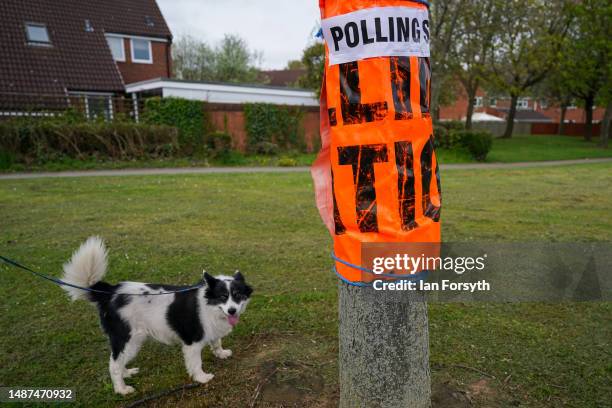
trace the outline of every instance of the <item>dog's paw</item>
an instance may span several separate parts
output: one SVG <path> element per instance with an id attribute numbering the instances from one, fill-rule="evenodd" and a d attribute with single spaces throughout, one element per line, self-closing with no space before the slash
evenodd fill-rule
<path id="1" fill-rule="evenodd" d="M 214 378 L 214 374 L 206 373 L 200 373 L 202 374 L 195 375 L 193 378 L 195 381 L 200 383 L 205 384 Z"/>
<path id="2" fill-rule="evenodd" d="M 115 389 L 115 392 L 122 395 L 127 395 L 134 392 L 135 390 L 132 386 L 126 385 L 126 386 L 119 389 Z"/>
<path id="3" fill-rule="evenodd" d="M 215 356 L 221 359 L 226 359 L 232 356 L 232 350 L 228 349 L 222 349 L 214 352 Z"/>
<path id="4" fill-rule="evenodd" d="M 123 375 L 124 378 L 129 378 L 139 373 L 139 368 L 128 368 L 130 369 L 125 369 Z"/>

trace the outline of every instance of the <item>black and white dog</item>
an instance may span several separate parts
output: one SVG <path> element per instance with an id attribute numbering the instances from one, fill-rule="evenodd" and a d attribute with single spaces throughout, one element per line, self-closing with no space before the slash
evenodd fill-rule
<path id="1" fill-rule="evenodd" d="M 203 288 L 172 294 L 152 295 L 158 293 L 181 289 L 186 287 L 130 282 L 124 282 L 114 285 L 102 281 L 107 269 L 107 251 L 103 241 L 97 237 L 91 237 L 74 253 L 70 261 L 64 265 L 64 282 L 109 293 L 88 292 L 67 286 L 63 286 L 73 300 L 85 299 L 97 304 L 102 327 L 110 340 L 111 352 L 109 370 L 115 392 L 124 395 L 134 391 L 133 387 L 126 385 L 123 379 L 138 373 L 138 368 L 125 368 L 136 355 L 144 342 L 149 336 L 165 344 L 181 343 L 187 370 L 194 380 L 205 384 L 213 378 L 213 374 L 205 373 L 202 368 L 201 352 L 206 345 L 210 345 L 215 356 L 222 359 L 230 357 L 233 352 L 222 348 L 221 339 L 230 333 L 248 304 L 252 290 L 238 270 L 232 277 L 226 276 L 213 277 L 204 272 Z M 143 294 L 138 297 L 131 294 Z"/>

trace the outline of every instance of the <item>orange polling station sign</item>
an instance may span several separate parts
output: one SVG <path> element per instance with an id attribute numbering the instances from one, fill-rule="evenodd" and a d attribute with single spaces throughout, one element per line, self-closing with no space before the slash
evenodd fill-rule
<path id="1" fill-rule="evenodd" d="M 430 113 L 431 72 L 430 63 L 430 26 L 427 2 L 400 0 L 320 0 L 323 35 L 326 47 L 325 70 L 321 96 L 321 130 L 322 148 L 312 168 L 318 210 L 333 237 L 336 269 L 341 278 L 353 282 L 367 282 L 376 278 L 348 264 L 360 266 L 362 242 L 440 242 L 441 191 L 439 170 L 434 150 L 432 120 Z"/>

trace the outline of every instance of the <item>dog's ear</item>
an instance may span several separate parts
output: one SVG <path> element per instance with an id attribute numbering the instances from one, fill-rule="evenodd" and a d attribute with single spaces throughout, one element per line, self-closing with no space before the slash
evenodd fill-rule
<path id="1" fill-rule="evenodd" d="M 238 270 L 236 270 L 235 274 L 233 276 L 234 280 L 242 282 L 244 282 L 244 278 L 240 271 Z"/>
<path id="2" fill-rule="evenodd" d="M 208 287 L 211 288 L 215 286 L 218 281 L 218 279 L 217 279 L 206 272 L 204 272 L 204 280 L 205 280 Z"/>
<path id="3" fill-rule="evenodd" d="M 252 287 L 250 286 L 251 285 L 245 284 L 245 293 L 248 299 L 251 295 L 252 295 L 253 291 Z"/>

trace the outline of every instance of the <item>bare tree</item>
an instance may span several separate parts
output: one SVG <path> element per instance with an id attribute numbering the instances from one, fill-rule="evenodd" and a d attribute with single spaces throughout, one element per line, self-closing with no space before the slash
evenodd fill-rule
<path id="1" fill-rule="evenodd" d="M 439 107 L 444 87 L 448 86 L 453 81 L 452 74 L 452 64 L 449 56 L 451 52 L 453 44 L 456 39 L 456 31 L 460 14 L 466 0 L 433 0 L 430 8 L 432 52 L 432 78 L 431 101 L 431 110 L 436 121 L 439 117 Z"/>
<path id="2" fill-rule="evenodd" d="M 478 90 L 486 79 L 487 65 L 491 57 L 493 46 L 493 41 L 500 22 L 500 15 L 503 10 L 497 0 L 467 0 L 463 4 L 459 14 L 457 33 L 450 58 L 452 62 L 452 71 L 459 80 L 467 96 L 468 104 L 466 115 L 466 128 L 471 130 L 476 95 Z"/>

